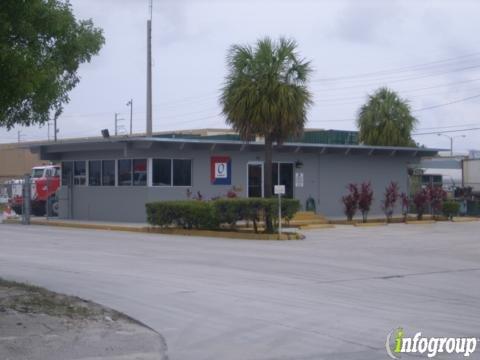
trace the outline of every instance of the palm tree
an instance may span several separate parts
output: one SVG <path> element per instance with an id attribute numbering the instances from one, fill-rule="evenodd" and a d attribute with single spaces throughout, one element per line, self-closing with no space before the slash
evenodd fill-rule
<path id="1" fill-rule="evenodd" d="M 272 155 L 274 142 L 278 145 L 290 138 L 299 136 L 303 131 L 307 118 L 307 111 L 312 103 L 312 96 L 306 87 L 311 71 L 310 62 L 300 58 L 296 51 L 297 45 L 295 41 L 282 38 L 278 41 L 273 41 L 268 37 L 257 41 L 254 47 L 247 45 L 235 45 L 230 48 L 227 59 L 228 73 L 225 84 L 222 90 L 220 101 L 228 125 L 238 132 L 243 140 L 248 141 L 256 136 L 263 137 L 265 141 L 265 158 L 264 193 L 265 197 L 272 197 Z"/>
<path id="2" fill-rule="evenodd" d="M 357 120 L 357 125 L 359 129 L 359 139 L 361 143 L 368 145 L 393 146 L 417 146 L 411 136 L 413 130 L 418 122 L 416 118 L 412 116 L 410 107 L 407 101 L 399 97 L 395 92 L 385 88 L 380 88 L 372 95 L 370 95 L 367 103 L 361 107 Z"/>

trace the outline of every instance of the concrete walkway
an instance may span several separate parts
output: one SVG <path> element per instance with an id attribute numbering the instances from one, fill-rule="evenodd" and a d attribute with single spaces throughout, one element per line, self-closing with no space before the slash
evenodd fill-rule
<path id="1" fill-rule="evenodd" d="M 387 359 L 384 345 L 387 334 L 393 329 L 403 325 L 407 336 L 419 331 L 428 336 L 480 336 L 480 289 L 478 282 L 480 275 L 480 222 L 466 223 L 441 223 L 426 225 L 396 225 L 368 228 L 358 228 L 347 226 L 306 232 L 307 240 L 282 242 L 197 238 L 136 233 L 67 229 L 40 226 L 0 225 L 0 275 L 8 279 L 31 282 L 53 290 L 86 298 L 124 312 L 154 328 L 166 338 L 171 360 L 220 360 L 316 359 L 368 360 Z M 471 358 L 479 359 L 480 349 Z"/>

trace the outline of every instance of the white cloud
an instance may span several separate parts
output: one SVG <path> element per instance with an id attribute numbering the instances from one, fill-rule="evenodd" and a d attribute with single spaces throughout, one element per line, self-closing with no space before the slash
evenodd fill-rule
<path id="1" fill-rule="evenodd" d="M 235 1 L 154 0 L 154 80 L 155 130 L 213 126 L 224 127 L 217 98 L 225 75 L 225 55 L 230 44 L 252 42 L 266 35 L 274 37 L 285 35 L 297 39 L 301 55 L 313 61 L 315 79 L 346 76 L 397 68 L 455 57 L 474 52 L 478 49 L 480 3 L 473 1 L 415 1 L 411 0 L 395 1 L 366 0 L 346 1 L 283 0 Z M 59 123 L 62 136 L 98 135 L 101 128 L 113 128 L 113 118 L 115 111 L 128 118 L 127 101 L 133 97 L 135 106 L 135 131 L 143 131 L 145 114 L 146 33 L 147 1 L 131 0 L 72 0 L 72 5 L 78 18 L 92 18 L 96 24 L 104 29 L 107 42 L 100 55 L 80 69 L 82 81 L 71 94 L 71 101 Z M 433 69 L 426 68 L 407 73 L 392 72 L 389 76 L 372 76 L 359 79 L 345 79 L 332 82 L 312 82 L 311 87 L 315 94 L 316 104 L 311 111 L 309 127 L 354 129 L 354 118 L 366 95 L 380 85 L 387 85 L 412 101 L 412 108 L 438 104 L 480 93 L 480 81 L 418 91 L 410 90 L 466 80 L 480 78 L 480 68 L 453 72 L 457 68 L 480 64 L 480 55 Z M 477 118 L 479 101 L 473 100 L 417 114 L 422 128 L 479 122 Z M 480 148 L 477 138 L 473 132 L 467 138 L 456 141 L 457 149 Z M 47 130 L 24 129 L 25 139 L 45 138 Z M 420 140 L 430 146 L 444 146 L 439 136 L 423 136 Z M 17 135 L 0 129 L 0 141 L 15 140 Z M 445 74 L 404 81 L 397 80 L 427 75 L 435 71 Z"/>

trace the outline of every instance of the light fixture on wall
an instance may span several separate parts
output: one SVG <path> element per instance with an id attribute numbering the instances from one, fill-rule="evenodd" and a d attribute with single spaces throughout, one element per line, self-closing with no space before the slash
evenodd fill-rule
<path id="1" fill-rule="evenodd" d="M 295 162 L 295 168 L 300 169 L 303 167 L 303 162 L 299 160 L 298 160 L 296 161 Z"/>

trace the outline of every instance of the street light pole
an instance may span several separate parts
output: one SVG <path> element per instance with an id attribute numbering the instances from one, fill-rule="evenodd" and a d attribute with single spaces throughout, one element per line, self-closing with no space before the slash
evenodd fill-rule
<path id="1" fill-rule="evenodd" d="M 133 99 L 132 99 L 125 105 L 130 106 L 130 135 L 132 135 L 133 131 L 133 103 Z"/>
<path id="2" fill-rule="evenodd" d="M 441 136 L 443 136 L 449 139 L 450 141 L 450 156 L 453 157 L 453 143 L 455 138 L 461 138 L 459 137 L 465 138 L 466 136 L 467 135 L 451 136 L 445 134 L 439 133 L 436 135 Z"/>

